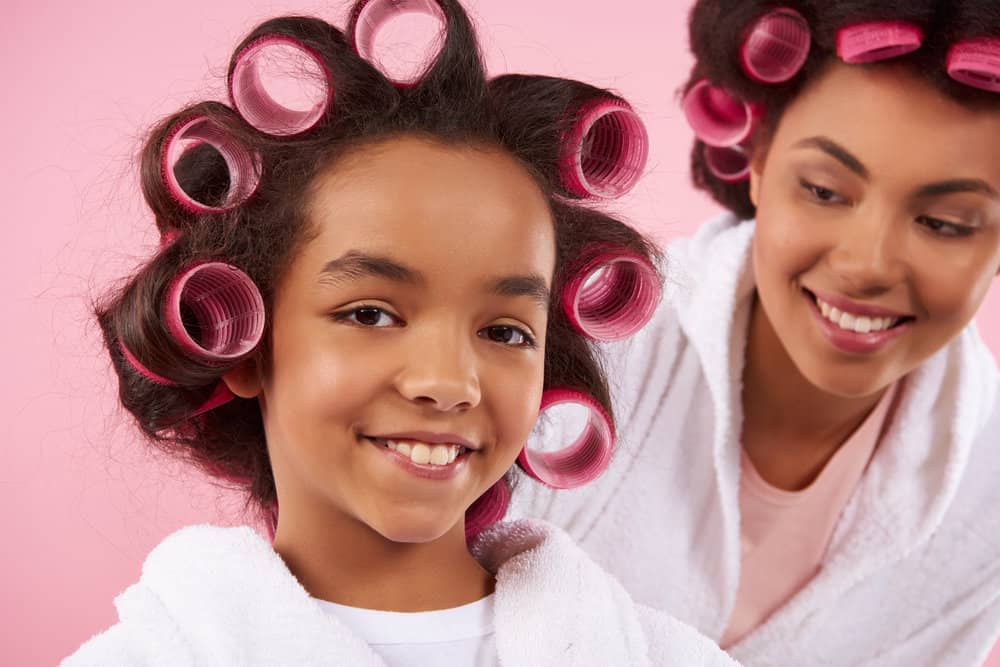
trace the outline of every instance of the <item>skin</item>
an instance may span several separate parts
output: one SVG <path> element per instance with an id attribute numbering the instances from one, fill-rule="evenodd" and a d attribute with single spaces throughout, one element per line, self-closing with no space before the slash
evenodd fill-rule
<path id="1" fill-rule="evenodd" d="M 449 145 L 419 137 L 399 137 L 357 149 L 318 176 L 310 193 L 309 219 L 314 230 L 279 285 L 272 313 L 271 359 L 264 373 L 257 364 L 240 367 L 226 377 L 229 386 L 240 396 L 259 399 L 281 508 L 273 547 L 312 596 L 357 607 L 398 611 L 442 609 L 472 602 L 493 591 L 493 577 L 470 556 L 464 536 L 464 511 L 511 468 L 535 421 L 541 397 L 548 300 L 555 263 L 554 228 L 546 199 L 526 169 L 499 149 Z M 452 480 L 428 479 L 413 475 L 368 437 L 407 432 L 447 433 L 462 436 L 476 447 Z"/>
<path id="2" fill-rule="evenodd" d="M 901 65 L 862 67 L 834 63 L 789 105 L 771 136 L 753 156 L 750 196 L 758 208 L 752 254 L 758 294 L 751 315 L 744 379 L 744 449 L 765 480 L 790 491 L 805 488 L 876 405 L 887 389 L 951 341 L 972 320 L 1000 266 L 1000 115 L 995 109 L 972 111 L 953 102 Z M 837 295 L 858 304 L 881 307 L 912 318 L 902 335 L 874 353 L 847 353 L 832 345 L 819 326 L 809 295 L 802 290 Z M 959 181 L 961 187 L 929 187 Z"/>

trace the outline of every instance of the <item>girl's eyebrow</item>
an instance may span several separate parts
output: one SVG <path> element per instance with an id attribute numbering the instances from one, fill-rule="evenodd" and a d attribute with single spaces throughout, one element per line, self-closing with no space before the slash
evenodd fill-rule
<path id="1" fill-rule="evenodd" d="M 421 272 L 385 255 L 370 254 L 357 250 L 349 250 L 340 257 L 326 263 L 320 273 L 319 279 L 321 283 L 336 284 L 368 277 L 377 277 L 400 283 L 420 286 L 426 284 L 426 278 Z M 503 276 L 486 283 L 487 291 L 503 297 L 530 297 L 543 307 L 548 308 L 551 294 L 545 279 L 537 274 Z"/>

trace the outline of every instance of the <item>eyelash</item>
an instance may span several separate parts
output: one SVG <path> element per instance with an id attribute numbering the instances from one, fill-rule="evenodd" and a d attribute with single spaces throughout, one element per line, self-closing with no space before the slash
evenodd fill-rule
<path id="1" fill-rule="evenodd" d="M 834 191 L 828 188 L 814 184 L 804 180 L 800 180 L 800 187 L 807 192 L 807 193 L 814 202 L 823 205 L 831 205 L 844 203 L 844 199 Z M 839 198 L 839 202 L 832 199 L 825 199 L 819 195 L 820 192 L 827 193 L 832 196 Z"/>
<path id="2" fill-rule="evenodd" d="M 534 338 L 525 330 L 517 325 L 494 325 L 487 327 L 478 333 L 479 336 L 506 347 L 534 349 L 537 344 Z M 338 312 L 333 315 L 334 319 L 339 322 L 345 322 L 363 328 L 387 328 L 376 324 L 366 324 L 357 320 L 357 315 L 363 311 L 374 311 L 380 315 L 386 316 L 398 323 L 400 319 L 380 307 L 369 305 L 363 305 Z M 522 342 L 514 344 L 505 343 L 491 338 L 485 333 L 492 330 L 509 330 L 521 335 Z"/>

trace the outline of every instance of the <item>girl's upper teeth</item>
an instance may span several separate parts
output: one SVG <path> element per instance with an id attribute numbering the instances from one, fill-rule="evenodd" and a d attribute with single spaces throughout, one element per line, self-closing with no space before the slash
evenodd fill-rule
<path id="1" fill-rule="evenodd" d="M 859 333 L 866 333 L 882 331 L 888 329 L 898 322 L 898 318 L 888 317 L 872 317 L 861 315 L 857 315 L 842 311 L 817 298 L 817 303 L 823 316 L 828 320 L 842 329 Z"/>
<path id="2" fill-rule="evenodd" d="M 412 462 L 420 464 L 441 465 L 447 465 L 453 462 L 458 456 L 463 448 L 461 445 L 451 444 L 436 444 L 407 441 L 386 440 L 386 447 L 404 456 L 409 457 Z"/>

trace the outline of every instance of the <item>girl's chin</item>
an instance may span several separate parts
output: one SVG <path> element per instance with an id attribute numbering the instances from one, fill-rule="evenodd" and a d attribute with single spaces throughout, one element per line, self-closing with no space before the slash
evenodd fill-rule
<path id="1" fill-rule="evenodd" d="M 410 518 L 399 516 L 393 516 L 390 521 L 381 522 L 377 525 L 369 524 L 373 529 L 389 541 L 402 544 L 424 544 L 436 541 L 444 537 L 457 528 L 454 522 L 443 521 L 439 518 Z M 462 525 L 458 527 L 464 540 L 464 515 Z"/>

